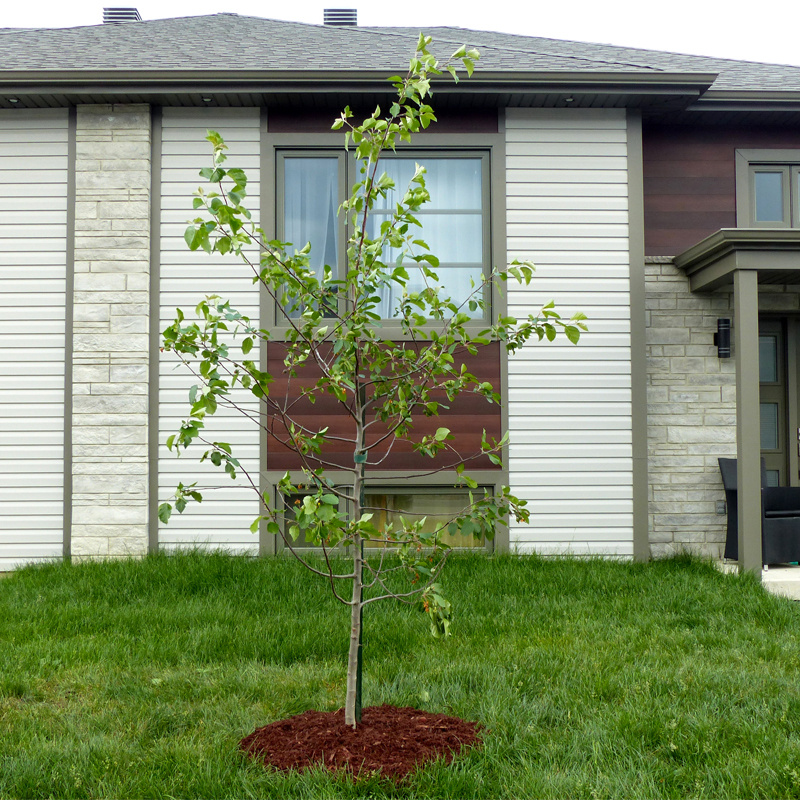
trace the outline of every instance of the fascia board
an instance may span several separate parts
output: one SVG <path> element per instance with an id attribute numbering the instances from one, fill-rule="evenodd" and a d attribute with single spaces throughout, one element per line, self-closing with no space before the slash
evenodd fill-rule
<path id="1" fill-rule="evenodd" d="M 780 111 L 795 110 L 800 106 L 800 91 L 758 91 L 754 90 L 742 91 L 717 91 L 712 89 L 703 94 L 698 100 L 687 108 L 688 111 L 716 111 L 723 112 L 727 111 L 776 110 Z"/>
<path id="2" fill-rule="evenodd" d="M 786 247 L 796 247 L 800 242 L 800 229 L 784 228 L 727 228 L 719 230 L 688 249 L 674 258 L 674 264 L 680 268 L 686 268 L 713 257 L 730 248 L 745 249 L 763 248 L 780 249 Z"/>
<path id="3" fill-rule="evenodd" d="M 747 90 L 731 91 L 715 90 L 711 89 L 704 95 L 704 99 L 716 101 L 782 101 L 786 100 L 795 101 L 800 100 L 800 90 Z"/>
<path id="4" fill-rule="evenodd" d="M 120 71 L 116 70 L 0 70 L 0 90 L 20 92 L 81 92 L 207 90 L 293 90 L 331 88 L 361 89 L 366 91 L 389 90 L 385 72 L 335 71 L 315 71 L 157 70 Z M 710 73 L 566 72 L 488 72 L 474 74 L 466 91 L 537 90 L 579 91 L 583 88 L 595 92 L 599 90 L 647 93 L 679 92 L 695 97 L 709 88 L 717 76 Z M 465 91 L 442 77 L 434 82 L 436 92 Z"/>

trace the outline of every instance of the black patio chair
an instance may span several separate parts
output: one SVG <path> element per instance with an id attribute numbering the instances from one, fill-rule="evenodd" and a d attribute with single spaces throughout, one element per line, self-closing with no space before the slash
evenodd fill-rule
<path id="1" fill-rule="evenodd" d="M 766 487 L 766 471 L 763 458 L 761 462 L 762 496 L 762 559 L 764 564 L 795 562 L 800 561 L 800 487 Z M 725 493 L 727 508 L 727 531 L 724 555 L 726 559 L 738 560 L 737 460 L 730 458 L 718 458 Z"/>

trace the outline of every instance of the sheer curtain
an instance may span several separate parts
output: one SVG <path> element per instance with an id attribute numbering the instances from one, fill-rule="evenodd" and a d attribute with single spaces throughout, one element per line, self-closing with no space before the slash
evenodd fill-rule
<path id="1" fill-rule="evenodd" d="M 338 159 L 334 157 L 286 157 L 284 161 L 284 213 L 283 238 L 299 250 L 307 243 L 311 244 L 310 261 L 311 267 L 321 278 L 324 265 L 330 265 L 336 274 L 338 255 L 338 238 L 337 211 L 339 203 L 338 190 Z"/>
<path id="2" fill-rule="evenodd" d="M 401 201 L 415 172 L 415 164 L 419 163 L 426 167 L 425 180 L 432 199 L 417 215 L 423 228 L 410 231 L 414 238 L 424 239 L 441 264 L 436 270 L 441 288 L 458 304 L 464 302 L 481 282 L 483 270 L 483 222 L 482 159 L 473 157 L 448 157 L 384 158 L 380 167 L 394 182 L 396 187 L 377 205 L 371 217 L 367 236 L 377 239 L 382 221 L 389 219 L 397 203 Z M 320 278 L 326 264 L 336 271 L 339 252 L 337 213 L 339 202 L 339 159 L 334 156 L 285 156 L 284 161 L 284 204 L 282 237 L 298 249 L 311 242 L 310 264 Z M 398 316 L 398 305 L 404 289 L 395 284 L 381 292 L 381 301 L 376 311 L 384 320 Z M 415 292 L 425 288 L 426 281 L 414 262 L 407 260 L 403 262 L 409 275 L 406 291 Z M 391 267 L 400 255 L 400 250 L 387 247 L 383 253 L 383 261 Z M 481 316 L 479 309 L 473 315 Z"/>
<path id="3" fill-rule="evenodd" d="M 401 201 L 414 174 L 416 162 L 426 168 L 425 181 L 432 200 L 416 215 L 423 228 L 411 230 L 413 238 L 422 239 L 429 245 L 431 253 L 439 259 L 440 265 L 435 271 L 445 292 L 458 304 L 466 300 L 473 291 L 471 280 L 479 287 L 483 269 L 482 161 L 478 158 L 434 158 L 422 156 L 416 158 L 386 158 L 382 163 L 382 169 L 394 182 L 396 188 L 388 193 L 386 200 L 377 205 L 368 232 L 371 239 L 379 235 L 381 223 L 390 217 L 397 203 Z M 398 317 L 398 304 L 403 292 L 402 286 L 395 284 L 382 292 L 382 301 L 377 312 L 384 318 Z M 407 292 L 421 291 L 427 284 L 414 262 L 406 260 L 404 264 L 410 277 L 406 287 Z M 396 260 L 400 251 L 386 247 L 383 253 L 383 261 L 391 266 Z M 418 253 L 425 252 L 420 248 L 414 248 Z"/>

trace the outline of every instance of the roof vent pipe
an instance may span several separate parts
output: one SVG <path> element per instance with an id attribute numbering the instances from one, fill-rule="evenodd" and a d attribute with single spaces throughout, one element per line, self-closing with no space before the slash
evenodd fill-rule
<path id="1" fill-rule="evenodd" d="M 142 21 L 140 14 L 136 8 L 127 7 L 123 8 L 103 8 L 103 23 L 137 22 Z"/>
<path id="2" fill-rule="evenodd" d="M 324 9 L 324 24 L 331 26 L 357 26 L 357 9 Z"/>

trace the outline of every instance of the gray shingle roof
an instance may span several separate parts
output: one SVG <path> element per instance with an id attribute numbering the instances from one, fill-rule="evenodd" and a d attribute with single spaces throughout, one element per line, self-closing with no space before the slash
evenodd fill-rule
<path id="1" fill-rule="evenodd" d="M 325 71 L 384 72 L 404 69 L 419 32 L 412 28 L 330 27 L 226 14 L 63 29 L 0 29 L 0 73 L 14 71 L 127 71 L 137 70 L 179 71 L 206 70 Z M 719 73 L 713 89 L 736 91 L 800 91 L 800 67 L 762 64 L 629 48 L 446 27 L 425 29 L 440 45 L 471 45 L 481 50 L 480 72 L 593 72 L 656 75 L 660 73 Z"/>

